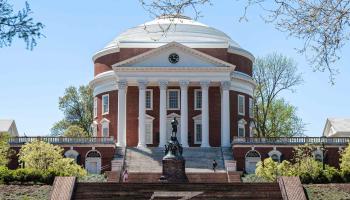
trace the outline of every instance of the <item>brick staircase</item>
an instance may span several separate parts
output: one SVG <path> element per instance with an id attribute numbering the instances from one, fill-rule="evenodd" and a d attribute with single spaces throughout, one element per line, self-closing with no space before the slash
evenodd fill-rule
<path id="1" fill-rule="evenodd" d="M 234 199 L 238 199 L 242 200 L 246 199 L 255 200 L 281 200 L 282 198 L 278 183 L 216 183 L 206 184 L 202 183 L 192 184 L 174 184 L 144 183 L 140 184 L 132 183 L 123 184 L 117 183 L 77 183 L 73 197 L 76 200 L 97 200 L 120 199 L 127 200 L 160 199 L 164 200 L 187 199 L 199 200 L 200 199 L 212 200 L 223 199 L 227 200 Z"/>

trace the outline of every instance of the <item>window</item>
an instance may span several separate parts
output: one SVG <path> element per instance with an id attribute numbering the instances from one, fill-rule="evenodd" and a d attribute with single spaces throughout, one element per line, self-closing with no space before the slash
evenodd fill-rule
<path id="1" fill-rule="evenodd" d="M 254 137 L 255 135 L 255 130 L 256 132 L 255 126 L 253 121 L 251 121 L 250 124 L 249 129 L 250 137 Z"/>
<path id="2" fill-rule="evenodd" d="M 317 150 L 313 152 L 314 156 L 314 158 L 316 161 L 323 162 L 323 154 L 321 150 L 319 149 L 317 149 Z"/>
<path id="3" fill-rule="evenodd" d="M 95 96 L 94 100 L 93 111 L 94 118 L 98 117 L 97 116 L 97 99 Z"/>
<path id="4" fill-rule="evenodd" d="M 195 100 L 194 105 L 195 103 L 195 110 L 201 110 L 202 106 L 202 91 L 199 89 L 195 89 L 194 92 Z"/>
<path id="5" fill-rule="evenodd" d="M 238 137 L 245 137 L 245 129 L 246 121 L 243 119 L 242 119 L 238 121 Z"/>
<path id="6" fill-rule="evenodd" d="M 238 95 L 238 114 L 241 115 L 245 115 L 245 105 L 244 100 L 245 102 L 245 97 L 242 95 Z"/>
<path id="7" fill-rule="evenodd" d="M 93 137 L 97 137 L 97 123 L 95 120 L 91 125 L 91 129 Z"/>
<path id="8" fill-rule="evenodd" d="M 176 110 L 180 109 L 180 91 L 177 89 L 169 89 L 168 92 L 168 102 L 167 100 L 168 105 L 168 109 L 172 110 Z"/>
<path id="9" fill-rule="evenodd" d="M 146 92 L 146 104 L 145 102 L 146 106 L 146 110 L 152 110 L 153 108 L 153 90 L 151 89 L 147 89 Z"/>
<path id="10" fill-rule="evenodd" d="M 249 98 L 249 117 L 252 118 L 253 118 L 253 114 L 254 106 L 253 99 L 251 98 Z"/>
<path id="11" fill-rule="evenodd" d="M 102 114 L 104 115 L 109 113 L 109 95 L 107 94 L 105 95 L 103 95 L 102 98 Z"/>
<path id="12" fill-rule="evenodd" d="M 202 140 L 202 126 L 200 122 L 195 122 L 195 139 L 194 143 L 197 144 L 201 144 Z"/>
<path id="13" fill-rule="evenodd" d="M 102 137 L 109 137 L 109 125 L 110 121 L 104 118 L 104 119 L 101 120 L 102 128 Z"/>
<path id="14" fill-rule="evenodd" d="M 146 140 L 146 144 L 153 144 L 153 123 L 154 117 L 151 116 L 146 114 L 145 127 Z"/>
<path id="15" fill-rule="evenodd" d="M 271 156 L 271 159 L 275 162 L 280 162 L 281 160 L 282 153 L 280 151 L 276 150 L 275 146 L 273 150 L 271 150 L 268 154 L 270 158 Z"/>

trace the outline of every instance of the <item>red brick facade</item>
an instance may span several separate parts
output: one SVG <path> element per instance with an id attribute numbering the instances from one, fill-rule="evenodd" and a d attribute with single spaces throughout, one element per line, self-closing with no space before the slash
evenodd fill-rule
<path id="1" fill-rule="evenodd" d="M 98 116 L 94 119 L 98 124 L 97 136 L 102 137 L 102 126 L 100 122 L 104 117 L 110 121 L 110 135 L 117 139 L 117 112 L 118 96 L 117 91 L 111 91 L 97 95 L 98 102 L 97 105 L 97 110 Z M 247 123 L 245 128 L 246 136 L 249 137 L 249 124 L 251 120 L 249 116 L 249 98 L 252 98 L 249 95 L 233 91 L 230 91 L 230 139 L 232 142 L 233 136 L 237 136 L 238 124 L 238 120 L 244 118 Z M 209 142 L 211 146 L 216 147 L 221 146 L 221 100 L 220 87 L 216 86 L 209 87 Z M 136 147 L 138 143 L 138 114 L 139 90 L 137 86 L 130 86 L 127 88 L 126 113 L 126 126 L 127 146 Z M 194 147 L 200 145 L 194 143 L 194 122 L 193 117 L 201 114 L 201 110 L 195 110 L 194 101 L 194 93 L 195 89 L 200 89 L 200 87 L 188 87 L 188 139 L 189 145 Z M 159 100 L 160 96 L 159 87 L 147 87 L 153 90 L 153 110 L 147 110 L 146 113 L 154 118 L 153 123 L 153 144 L 147 146 L 158 146 L 159 142 Z M 239 94 L 245 96 L 245 116 L 238 115 L 238 110 L 237 99 Z M 102 116 L 102 96 L 105 94 L 109 94 L 109 114 Z M 167 114 L 175 113 L 181 115 L 180 110 L 167 110 Z M 181 89 L 178 87 L 169 87 L 169 89 Z"/>
<path id="2" fill-rule="evenodd" d="M 95 76 L 101 73 L 112 70 L 112 65 L 114 64 L 141 54 L 153 49 L 145 48 L 121 48 L 119 52 L 106 55 L 100 57 L 95 60 L 94 65 L 94 74 Z M 236 71 L 244 73 L 251 76 L 252 74 L 252 61 L 248 58 L 230 53 L 228 53 L 226 48 L 218 48 L 214 49 L 210 48 L 199 48 L 195 50 L 197 50 L 224 61 L 232 64 L 236 66 Z"/>

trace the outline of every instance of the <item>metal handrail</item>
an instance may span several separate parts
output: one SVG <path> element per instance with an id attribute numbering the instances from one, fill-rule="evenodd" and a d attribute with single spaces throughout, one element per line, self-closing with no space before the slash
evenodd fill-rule
<path id="1" fill-rule="evenodd" d="M 15 145 L 28 143 L 39 140 L 40 141 L 44 141 L 48 143 L 55 144 L 114 144 L 114 138 L 112 137 L 49 137 L 43 136 L 45 137 L 13 137 L 9 138 L 9 144 L 11 144 Z"/>
<path id="2" fill-rule="evenodd" d="M 234 137 L 232 143 L 233 144 L 297 144 L 295 145 L 302 144 L 317 144 L 336 145 L 345 145 L 349 143 L 350 141 L 350 137 Z"/>

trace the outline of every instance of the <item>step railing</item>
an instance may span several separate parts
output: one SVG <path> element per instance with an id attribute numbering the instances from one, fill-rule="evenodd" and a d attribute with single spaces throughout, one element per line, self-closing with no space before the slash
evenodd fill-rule
<path id="1" fill-rule="evenodd" d="M 272 145 L 280 144 L 284 144 L 282 145 L 288 144 L 292 145 L 313 144 L 337 145 L 347 145 L 350 141 L 350 137 L 234 137 L 233 140 L 232 144 L 274 144 Z"/>
<path id="2" fill-rule="evenodd" d="M 27 143 L 28 143 L 39 140 L 39 141 L 43 141 L 52 144 L 115 144 L 114 138 L 112 137 L 13 137 L 9 138 L 9 144 L 12 145 L 21 145 Z"/>

